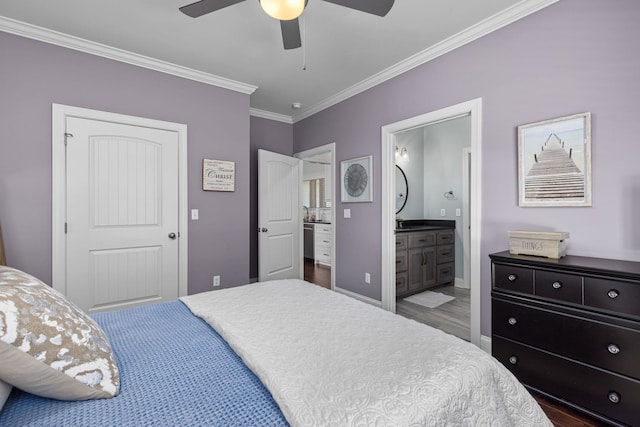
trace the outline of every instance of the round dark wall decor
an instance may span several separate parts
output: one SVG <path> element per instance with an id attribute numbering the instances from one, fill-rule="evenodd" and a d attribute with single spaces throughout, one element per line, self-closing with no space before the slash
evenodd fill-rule
<path id="1" fill-rule="evenodd" d="M 347 192 L 351 197 L 357 197 L 361 196 L 364 192 L 367 186 L 368 181 L 368 177 L 366 169 L 360 164 L 353 164 L 348 167 L 344 177 L 344 185 Z"/>

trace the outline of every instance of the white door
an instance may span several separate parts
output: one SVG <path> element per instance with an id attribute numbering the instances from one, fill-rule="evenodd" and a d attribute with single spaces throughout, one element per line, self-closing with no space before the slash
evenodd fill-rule
<path id="1" fill-rule="evenodd" d="M 259 149 L 258 157 L 258 247 L 259 281 L 290 278 L 303 278 L 302 261 L 302 237 L 300 217 L 302 208 L 301 197 L 302 168 L 301 160 L 291 157 Z"/>
<path id="2" fill-rule="evenodd" d="M 154 302 L 177 299 L 179 293 L 178 270 L 178 136 L 176 132 L 145 127 L 74 117 L 66 117 L 66 168 L 67 264 L 66 291 L 68 297 L 87 312 L 129 307 Z"/>

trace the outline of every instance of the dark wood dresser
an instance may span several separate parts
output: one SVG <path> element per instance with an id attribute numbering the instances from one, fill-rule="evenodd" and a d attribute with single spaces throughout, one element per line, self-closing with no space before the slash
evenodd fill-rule
<path id="1" fill-rule="evenodd" d="M 567 256 L 559 260 L 510 254 L 506 251 L 490 255 L 492 268 L 492 354 L 529 388 L 611 424 L 640 426 L 640 262 L 623 261 L 575 256 Z"/>

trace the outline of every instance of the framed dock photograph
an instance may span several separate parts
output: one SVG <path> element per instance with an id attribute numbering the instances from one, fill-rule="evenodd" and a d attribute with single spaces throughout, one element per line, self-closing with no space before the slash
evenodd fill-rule
<path id="1" fill-rule="evenodd" d="M 591 138 L 590 113 L 587 112 L 564 117 L 518 126 L 518 165 L 519 187 L 519 206 L 527 207 L 578 206 L 591 206 Z"/>

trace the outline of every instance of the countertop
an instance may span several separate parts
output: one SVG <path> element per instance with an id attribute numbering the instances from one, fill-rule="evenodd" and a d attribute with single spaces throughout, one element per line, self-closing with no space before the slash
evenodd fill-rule
<path id="1" fill-rule="evenodd" d="M 398 220 L 397 222 L 396 233 L 403 233 L 419 231 L 427 231 L 449 229 L 455 229 L 455 220 L 435 220 L 421 219 L 419 220 Z"/>
<path id="2" fill-rule="evenodd" d="M 331 224 L 331 222 L 327 221 L 304 221 L 304 224 Z"/>

